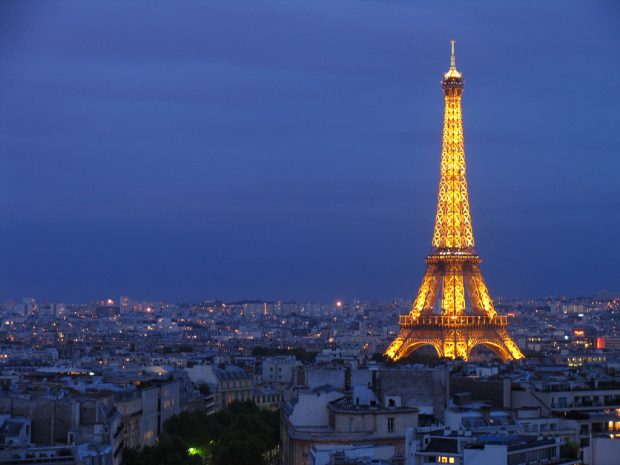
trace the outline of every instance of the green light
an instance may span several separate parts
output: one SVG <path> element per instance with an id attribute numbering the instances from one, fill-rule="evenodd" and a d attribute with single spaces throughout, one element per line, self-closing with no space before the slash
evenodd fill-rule
<path id="1" fill-rule="evenodd" d="M 187 449 L 187 452 L 190 457 L 191 456 L 199 455 L 201 454 L 201 450 L 199 448 L 191 447 Z"/>

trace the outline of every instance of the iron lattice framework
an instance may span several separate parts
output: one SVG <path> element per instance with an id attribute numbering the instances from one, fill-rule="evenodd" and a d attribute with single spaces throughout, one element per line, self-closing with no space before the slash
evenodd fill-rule
<path id="1" fill-rule="evenodd" d="M 452 40 L 451 67 L 442 80 L 445 104 L 443 136 L 438 201 L 431 251 L 426 260 L 427 266 L 425 274 L 409 315 L 400 317 L 400 332 L 385 352 L 393 361 L 402 358 L 424 345 L 432 345 L 440 357 L 467 360 L 472 349 L 478 345 L 486 346 L 506 361 L 524 358 L 507 331 L 507 316 L 498 316 L 479 267 L 481 260 L 476 253 L 468 198 L 461 104 L 463 80 L 455 65 L 454 44 Z"/>

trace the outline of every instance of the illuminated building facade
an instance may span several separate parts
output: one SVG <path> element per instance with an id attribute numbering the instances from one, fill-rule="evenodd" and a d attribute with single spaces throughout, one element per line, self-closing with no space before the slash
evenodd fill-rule
<path id="1" fill-rule="evenodd" d="M 385 352 L 393 361 L 405 357 L 423 345 L 432 345 L 440 357 L 467 360 L 472 349 L 478 345 L 483 345 L 495 353 L 505 361 L 523 358 L 523 354 L 507 332 L 507 317 L 498 315 L 486 286 L 479 266 L 481 261 L 476 252 L 468 198 L 461 103 L 461 97 L 464 85 L 462 75 L 455 67 L 454 41 L 452 41 L 451 67 L 442 80 L 445 105 L 438 202 L 431 251 L 426 260 L 427 268 L 417 295 L 413 302 L 410 314 L 400 316 L 400 332 Z"/>

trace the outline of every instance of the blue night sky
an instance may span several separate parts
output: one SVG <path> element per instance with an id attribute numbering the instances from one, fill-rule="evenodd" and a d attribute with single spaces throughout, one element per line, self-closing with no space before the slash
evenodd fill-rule
<path id="1" fill-rule="evenodd" d="M 4 0 L 0 6 L 0 300 L 29 296 L 68 303 L 124 294 L 140 298 L 192 301 L 214 298 L 319 299 L 413 297 L 422 277 L 434 222 L 443 112 L 440 76 L 449 68 L 449 38 L 457 39 L 457 66 L 465 77 L 464 124 L 474 230 L 486 280 L 493 296 L 585 295 L 603 289 L 620 291 L 620 2 L 586 1 L 319 1 L 48 1 Z"/>

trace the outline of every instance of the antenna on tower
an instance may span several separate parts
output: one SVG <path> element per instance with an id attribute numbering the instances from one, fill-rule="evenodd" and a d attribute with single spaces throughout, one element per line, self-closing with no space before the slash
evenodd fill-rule
<path id="1" fill-rule="evenodd" d="M 455 70 L 455 40 L 451 40 L 451 68 L 454 68 Z"/>
<path id="2" fill-rule="evenodd" d="M 450 40 L 451 44 L 451 63 L 450 68 L 448 72 L 444 74 L 444 80 L 450 80 L 449 85 L 462 85 L 462 82 L 456 80 L 460 80 L 462 77 L 461 73 L 458 72 L 456 68 L 455 51 L 455 46 L 456 40 Z"/>

